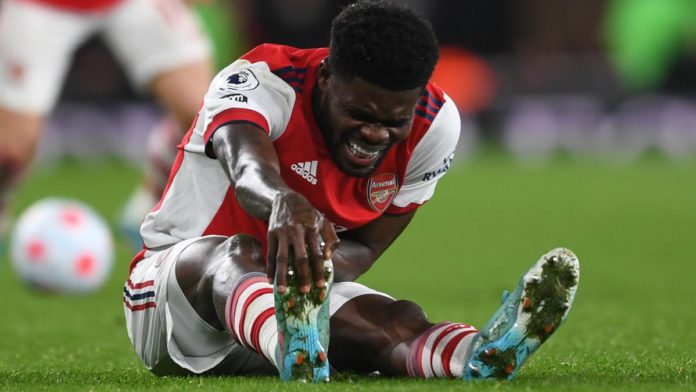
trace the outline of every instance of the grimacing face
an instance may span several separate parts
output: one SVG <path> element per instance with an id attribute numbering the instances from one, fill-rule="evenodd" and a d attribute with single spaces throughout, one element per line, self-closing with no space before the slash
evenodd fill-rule
<path id="1" fill-rule="evenodd" d="M 331 75 L 327 63 L 322 61 L 319 69 L 314 101 L 315 115 L 326 144 L 334 161 L 342 171 L 352 176 L 365 177 L 373 172 L 389 149 L 395 144 L 406 139 L 410 132 L 416 104 L 422 92 L 420 87 L 411 90 L 399 91 L 388 90 L 369 83 L 357 76 L 347 80 Z"/>

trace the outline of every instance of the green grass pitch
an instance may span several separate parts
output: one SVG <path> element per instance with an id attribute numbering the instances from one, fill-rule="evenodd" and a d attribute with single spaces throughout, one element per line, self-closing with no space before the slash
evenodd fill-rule
<path id="1" fill-rule="evenodd" d="M 121 294 L 130 254 L 120 239 L 115 270 L 108 284 L 93 296 L 65 297 L 31 293 L 17 279 L 6 259 L 0 266 L 0 390 L 102 391 L 139 390 L 300 391 L 511 390 L 551 391 L 568 390 L 619 390 L 642 391 L 696 389 L 696 162 L 672 162 L 652 156 L 627 165 L 612 165 L 583 160 L 562 159 L 537 167 L 524 167 L 497 153 L 486 154 L 453 168 L 440 185 L 434 199 L 421 209 L 409 228 L 361 282 L 399 297 L 419 302 L 433 321 L 453 320 L 481 326 L 498 306 L 502 289 L 513 289 L 518 278 L 541 254 L 554 247 L 564 246 L 574 250 L 581 260 L 581 280 L 575 304 L 565 325 L 533 356 L 514 381 L 465 384 L 456 380 L 397 380 L 348 376 L 336 377 L 330 385 L 283 384 L 275 378 L 215 377 L 156 378 L 143 369 L 130 346 L 123 321 Z M 106 161 L 95 163 L 66 162 L 54 167 L 35 170 L 21 188 L 14 203 L 18 210 L 47 195 L 73 196 L 91 204 L 113 223 L 118 209 L 138 181 L 138 170 L 122 163 Z"/>

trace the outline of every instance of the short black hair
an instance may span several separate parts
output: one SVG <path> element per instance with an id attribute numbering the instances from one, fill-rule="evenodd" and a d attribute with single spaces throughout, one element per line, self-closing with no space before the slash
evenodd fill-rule
<path id="1" fill-rule="evenodd" d="M 431 76 L 438 58 L 439 48 L 437 39 L 430 23 L 420 15 L 405 6 L 384 0 L 361 0 L 346 7 L 332 22 L 329 61 L 329 66 L 332 73 L 348 79 L 357 76 L 370 83 L 390 90 L 401 91 L 425 86 Z"/>

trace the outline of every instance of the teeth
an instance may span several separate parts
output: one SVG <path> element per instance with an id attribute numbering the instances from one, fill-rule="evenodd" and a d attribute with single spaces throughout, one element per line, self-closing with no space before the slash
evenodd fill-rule
<path id="1" fill-rule="evenodd" d="M 350 151 L 359 158 L 362 159 L 370 159 L 376 157 L 379 153 L 379 151 L 372 152 L 364 149 L 362 148 L 358 145 L 352 142 L 348 142 L 347 144 L 349 148 Z"/>

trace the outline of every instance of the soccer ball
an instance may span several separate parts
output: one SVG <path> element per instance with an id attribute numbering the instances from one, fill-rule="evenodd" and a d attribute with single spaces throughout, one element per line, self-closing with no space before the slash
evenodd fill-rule
<path id="1" fill-rule="evenodd" d="M 105 221 L 93 210 L 79 201 L 63 199 L 49 198 L 38 201 L 21 214 L 12 232 L 10 244 L 11 260 L 19 276 L 31 286 L 44 291 L 67 293 L 86 293 L 98 289 L 108 277 L 112 267 L 114 252 L 112 235 Z"/>

